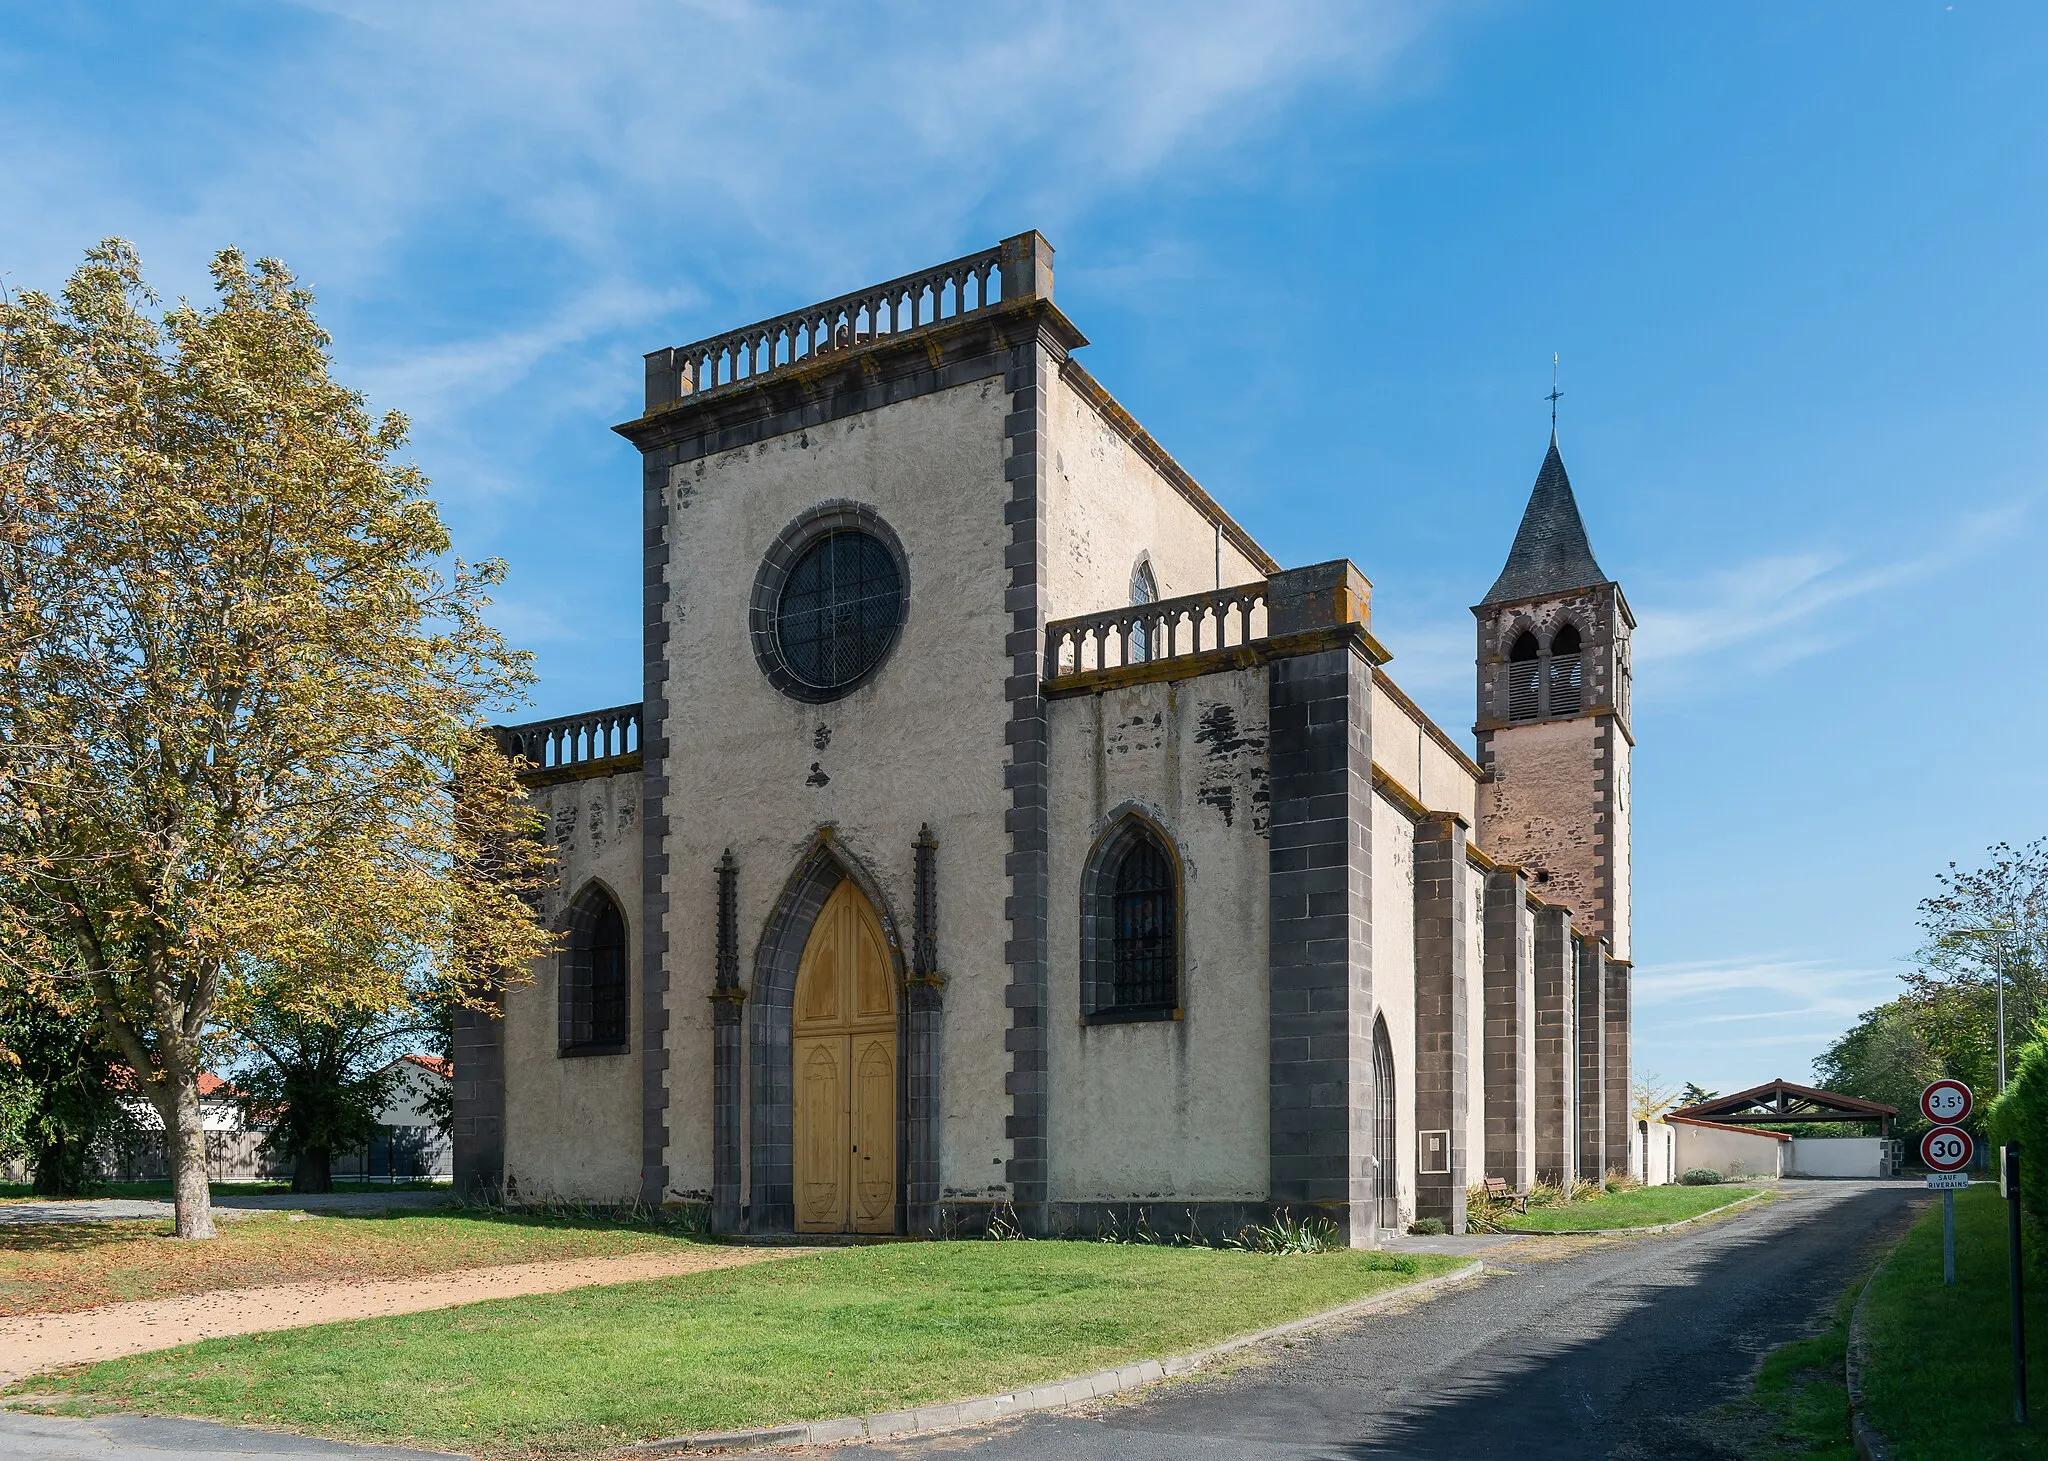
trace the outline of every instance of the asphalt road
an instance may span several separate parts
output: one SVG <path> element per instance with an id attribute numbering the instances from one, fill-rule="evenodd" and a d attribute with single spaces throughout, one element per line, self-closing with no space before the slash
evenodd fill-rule
<path id="1" fill-rule="evenodd" d="M 1252 1352 L 1231 1372 L 1160 1387 L 1133 1400 L 849 1453 L 902 1459 L 968 1456 L 984 1461 L 1422 1461 L 1505 1453 L 1523 1461 L 1741 1461 L 1741 1450 L 1685 1420 L 1740 1394 L 1759 1355 L 1816 1327 L 1834 1299 L 1904 1227 L 1925 1190 L 1903 1183 L 1787 1183 L 1779 1200 L 1670 1234 L 1635 1238 L 1535 1240 L 1486 1253 L 1489 1275 L 1397 1313 L 1384 1313 Z M 234 1456 L 241 1461 L 421 1457 L 427 1453 L 349 1446 L 195 1422 L 117 1416 L 71 1421 L 0 1411 L 0 1461 L 160 1461 L 173 1456 Z"/>
<path id="2" fill-rule="evenodd" d="M 989 1430 L 942 1435 L 862 1454 L 905 1458 L 968 1457 L 985 1461 L 1437 1461 L 1454 1457 L 1512 1455 L 1519 1461 L 1739 1461 L 1740 1451 L 1684 1419 L 1739 1395 L 1760 1354 L 1816 1328 L 1835 1298 L 1902 1229 L 1925 1190 L 1903 1183 L 1787 1183 L 1779 1200 L 1670 1234 L 1611 1240 L 1549 1239 L 1486 1254 L 1491 1274 L 1397 1315 L 1378 1315 L 1264 1352 L 1229 1375 L 1166 1386 L 1086 1414 L 1048 1414 Z"/>

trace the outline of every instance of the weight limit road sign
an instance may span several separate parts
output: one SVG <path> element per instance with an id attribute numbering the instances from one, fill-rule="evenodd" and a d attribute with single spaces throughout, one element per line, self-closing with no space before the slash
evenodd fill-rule
<path id="1" fill-rule="evenodd" d="M 1952 1079 L 1941 1079 L 1927 1086 L 1921 1098 L 1921 1110 L 1926 1119 L 1938 1125 L 1958 1125 L 1967 1119 L 1973 1108 L 1973 1096 L 1969 1087 L 1960 1081 Z"/>
<path id="2" fill-rule="evenodd" d="M 1960 1172 L 1969 1166 L 1973 1149 L 1972 1137 L 1966 1132 L 1954 1126 L 1936 1126 L 1924 1135 L 1921 1144 L 1921 1154 L 1924 1165 L 1932 1172 Z"/>

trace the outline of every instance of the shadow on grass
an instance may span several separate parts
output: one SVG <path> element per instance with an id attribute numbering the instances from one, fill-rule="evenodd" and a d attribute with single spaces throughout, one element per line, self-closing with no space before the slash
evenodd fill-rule
<path id="1" fill-rule="evenodd" d="M 122 1222 L 23 1223 L 0 1225 L 0 1252 L 43 1253 L 51 1254 L 88 1251 L 151 1237 L 169 1237 L 173 1231 L 172 1222 L 163 1219 Z"/>

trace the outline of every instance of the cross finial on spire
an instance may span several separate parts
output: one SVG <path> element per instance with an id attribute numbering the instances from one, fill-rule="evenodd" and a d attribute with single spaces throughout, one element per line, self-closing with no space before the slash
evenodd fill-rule
<path id="1" fill-rule="evenodd" d="M 1545 398 L 1551 403 L 1552 431 L 1554 436 L 1556 431 L 1557 419 L 1557 402 L 1563 393 L 1558 387 L 1558 375 L 1559 359 L 1558 354 L 1553 352 L 1553 391 Z"/>

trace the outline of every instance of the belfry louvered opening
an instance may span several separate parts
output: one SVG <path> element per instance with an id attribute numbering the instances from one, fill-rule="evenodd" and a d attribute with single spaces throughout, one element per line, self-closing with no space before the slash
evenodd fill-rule
<path id="1" fill-rule="evenodd" d="M 1579 633 L 1575 625 L 1565 624 L 1552 640 L 1549 658 L 1548 686 L 1549 690 L 1547 713 L 1552 716 L 1576 715 L 1582 707 L 1582 684 L 1583 672 Z"/>
<path id="2" fill-rule="evenodd" d="M 1540 714 L 1541 667 L 1539 645 L 1534 633 L 1525 629 L 1516 639 L 1510 649 L 1508 669 L 1508 718 L 1512 721 L 1536 720 Z"/>

